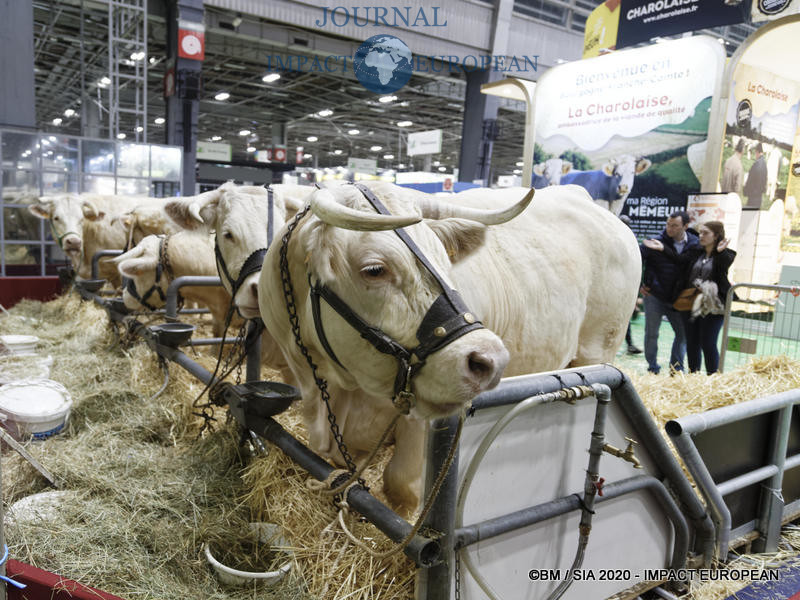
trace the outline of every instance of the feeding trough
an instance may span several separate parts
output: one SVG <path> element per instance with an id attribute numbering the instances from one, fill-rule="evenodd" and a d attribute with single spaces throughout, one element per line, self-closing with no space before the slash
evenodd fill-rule
<path id="1" fill-rule="evenodd" d="M 151 331 L 156 334 L 158 343 L 175 348 L 189 341 L 195 329 L 195 325 L 177 322 L 172 323 L 167 323 L 150 327 Z"/>
<path id="2" fill-rule="evenodd" d="M 76 280 L 75 285 L 80 288 L 84 291 L 90 293 L 96 293 L 105 285 L 106 281 L 105 279 L 85 279 L 81 280 Z"/>
<path id="3" fill-rule="evenodd" d="M 292 402 L 300 399 L 301 395 L 299 389 L 291 385 L 283 383 L 270 381 L 255 381 L 232 386 L 227 391 L 228 402 L 232 410 L 241 410 L 244 415 L 255 416 L 264 418 L 274 416 L 288 409 Z"/>

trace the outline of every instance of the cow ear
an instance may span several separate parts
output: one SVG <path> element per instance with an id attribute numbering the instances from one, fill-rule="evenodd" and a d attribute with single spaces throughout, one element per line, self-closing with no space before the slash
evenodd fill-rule
<path id="1" fill-rule="evenodd" d="M 52 202 L 39 202 L 29 205 L 28 209 L 30 213 L 42 219 L 49 219 L 52 214 Z"/>
<path id="2" fill-rule="evenodd" d="M 211 214 L 216 209 L 221 195 L 216 190 L 205 195 L 201 194 L 200 196 L 178 200 L 169 201 L 164 206 L 165 212 L 176 224 L 185 229 L 194 230 L 202 227 L 207 229 L 210 228 L 215 215 Z"/>
<path id="3" fill-rule="evenodd" d="M 562 175 L 567 173 L 571 171 L 573 167 L 573 165 L 570 161 L 564 160 L 562 163 Z"/>
<path id="4" fill-rule="evenodd" d="M 649 159 L 645 158 L 641 158 L 636 162 L 635 173 L 639 174 L 645 171 L 650 167 L 652 163 Z"/>
<path id="5" fill-rule="evenodd" d="M 533 166 L 533 173 L 538 176 L 544 176 L 544 170 L 545 166 L 544 163 L 540 163 Z"/>
<path id="6" fill-rule="evenodd" d="M 608 177 L 613 176 L 615 167 L 616 166 L 614 162 L 610 161 L 603 165 L 602 170 Z"/>
<path id="7" fill-rule="evenodd" d="M 449 218 L 441 220 L 426 220 L 425 222 L 434 232 L 443 244 L 452 263 L 456 263 L 470 255 L 484 244 L 487 232 L 487 226 L 470 220 L 457 218 Z"/>
<path id="8" fill-rule="evenodd" d="M 128 277 L 133 277 L 145 272 L 154 270 L 157 266 L 157 262 L 154 258 L 148 257 L 144 257 L 140 258 L 132 258 L 122 261 L 118 265 L 118 269 L 121 275 Z"/>
<path id="9" fill-rule="evenodd" d="M 84 217 L 88 220 L 92 221 L 96 221 L 101 219 L 105 216 L 105 212 L 98 210 L 93 203 L 87 200 L 84 200 L 82 206 L 81 206 Z"/>

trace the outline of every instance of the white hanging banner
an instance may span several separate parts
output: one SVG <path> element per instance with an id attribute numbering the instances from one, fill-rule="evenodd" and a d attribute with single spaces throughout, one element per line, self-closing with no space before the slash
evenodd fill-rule
<path id="1" fill-rule="evenodd" d="M 614 135 L 629 138 L 642 135 L 662 125 L 683 123 L 690 116 L 700 101 L 713 95 L 715 76 L 724 61 L 724 52 L 720 44 L 708 37 L 694 37 L 564 64 L 552 69 L 542 77 L 536 89 L 536 137 L 543 140 L 561 134 L 583 150 L 596 150 L 606 145 Z"/>
<path id="2" fill-rule="evenodd" d="M 409 133 L 408 138 L 407 153 L 409 156 L 430 154 L 437 154 L 441 152 L 442 140 L 442 129 L 425 131 L 413 133 Z"/>

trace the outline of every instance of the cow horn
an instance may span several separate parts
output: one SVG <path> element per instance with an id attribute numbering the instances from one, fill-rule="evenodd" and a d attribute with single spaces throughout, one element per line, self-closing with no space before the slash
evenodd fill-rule
<path id="1" fill-rule="evenodd" d="M 312 211 L 319 219 L 327 224 L 358 231 L 378 231 L 396 229 L 415 224 L 421 221 L 421 217 L 417 215 L 388 215 L 377 213 L 359 211 L 338 203 L 330 191 L 322 189 L 312 194 L 310 201 Z"/>
<path id="2" fill-rule="evenodd" d="M 188 209 L 189 214 L 200 223 L 204 223 L 204 221 L 200 214 L 200 207 L 197 202 L 193 202 L 189 204 Z"/>
<path id="3" fill-rule="evenodd" d="M 448 218 L 461 218 L 478 222 L 487 225 L 495 225 L 504 223 L 511 220 L 525 210 L 534 197 L 535 190 L 532 188 L 520 201 L 513 205 L 504 209 L 488 210 L 462 206 L 440 201 L 438 198 L 420 197 L 417 203 L 422 212 L 424 218 L 436 220 Z"/>

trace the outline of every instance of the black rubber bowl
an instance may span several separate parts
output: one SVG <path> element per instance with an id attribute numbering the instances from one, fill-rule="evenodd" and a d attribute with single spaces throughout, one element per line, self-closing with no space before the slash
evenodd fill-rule
<path id="1" fill-rule="evenodd" d="M 300 399 L 301 395 L 299 389 L 289 384 L 269 381 L 257 381 L 237 385 L 233 387 L 246 401 L 243 407 L 245 413 L 261 417 L 268 417 L 276 415 L 288 409 L 292 402 Z"/>
<path id="2" fill-rule="evenodd" d="M 176 322 L 174 323 L 167 323 L 151 327 L 150 330 L 156 333 L 159 343 L 166 346 L 176 347 L 189 341 L 196 327 L 190 324 Z"/>
<path id="3" fill-rule="evenodd" d="M 106 281 L 105 279 L 85 279 L 81 280 L 76 280 L 74 284 L 87 292 L 92 293 L 96 293 L 105 285 Z"/>
<path id="4" fill-rule="evenodd" d="M 109 298 L 111 299 L 106 300 L 106 306 L 111 310 L 119 314 L 127 314 L 131 311 L 126 306 L 122 298 L 121 297 Z"/>
<path id="5" fill-rule="evenodd" d="M 57 273 L 60 284 L 65 288 L 72 284 L 75 277 L 75 270 L 71 267 L 57 267 Z"/>

